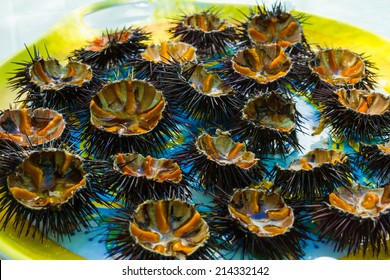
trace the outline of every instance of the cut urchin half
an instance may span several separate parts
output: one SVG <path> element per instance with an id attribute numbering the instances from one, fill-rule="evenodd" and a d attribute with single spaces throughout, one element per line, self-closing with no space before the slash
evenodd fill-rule
<path id="1" fill-rule="evenodd" d="M 269 44 L 240 49 L 231 59 L 223 60 L 212 68 L 218 72 L 225 81 L 237 91 L 247 96 L 252 96 L 256 91 L 264 92 L 277 90 L 285 94 L 291 95 L 291 92 L 297 92 L 300 90 L 296 87 L 295 82 L 298 78 L 293 62 L 287 53 L 278 44 Z"/>
<path id="2" fill-rule="evenodd" d="M 382 251 L 387 256 L 389 252 L 387 247 L 388 235 L 390 231 L 390 184 L 380 188 L 373 189 L 357 184 L 347 189 L 339 188 L 330 194 L 328 202 L 313 206 L 312 213 L 312 221 L 316 224 L 320 239 L 332 244 L 335 252 L 340 252 L 346 250 L 348 255 L 354 254 L 361 252 L 364 257 L 377 257 Z M 371 256 L 367 255 L 371 252 Z"/>
<path id="3" fill-rule="evenodd" d="M 96 38 L 85 47 L 74 51 L 73 56 L 74 60 L 78 60 L 90 65 L 94 68 L 101 69 L 108 69 L 126 64 L 136 57 L 137 55 L 145 50 L 146 46 L 144 42 L 149 39 L 150 35 L 140 28 L 133 28 L 124 28 L 120 31 L 110 32 L 108 31 L 101 36 Z"/>
<path id="4" fill-rule="evenodd" d="M 241 22 L 238 29 L 239 37 L 239 44 L 247 46 L 261 45 L 275 43 L 284 48 L 294 47 L 301 48 L 309 48 L 304 36 L 301 24 L 305 21 L 304 17 L 300 15 L 293 15 L 285 11 L 281 4 L 275 4 L 269 11 L 265 6 L 257 6 L 257 9 L 252 9 L 248 15 L 246 15 L 244 21 Z"/>
<path id="5" fill-rule="evenodd" d="M 238 252 L 240 249 L 242 254 L 241 259 L 247 258 L 280 260 L 281 259 L 300 259 L 305 255 L 302 246 L 308 237 L 305 228 L 301 222 L 299 215 L 297 216 L 298 211 L 285 203 L 282 197 L 275 193 L 253 188 L 238 189 L 232 195 L 226 194 L 213 198 L 214 206 L 210 206 L 209 215 L 210 224 L 217 228 L 219 233 L 227 242 L 232 251 Z"/>
<path id="6" fill-rule="evenodd" d="M 168 112 L 165 100 L 161 92 L 156 90 L 152 85 L 146 82 L 137 80 L 122 80 L 107 84 L 91 99 L 89 111 L 91 118 L 82 124 L 82 130 L 81 141 L 85 143 L 87 151 L 98 158 L 108 159 L 112 155 L 119 153 L 154 151 L 158 152 L 162 151 L 167 143 L 179 135 L 180 131 Z"/>
<path id="7" fill-rule="evenodd" d="M 323 88 L 329 88 L 335 90 L 338 88 L 344 88 L 349 89 L 353 88 L 358 89 L 366 89 L 364 90 L 374 89 L 376 76 L 373 71 L 375 69 L 372 63 L 361 55 L 354 52 L 348 49 L 337 48 L 320 48 L 318 51 L 314 52 L 309 64 L 307 79 L 306 83 L 309 90 L 313 90 L 313 97 L 316 101 L 316 91 Z"/>
<path id="8" fill-rule="evenodd" d="M 197 176 L 200 185 L 209 191 L 213 192 L 219 189 L 226 191 L 230 191 L 236 188 L 243 188 L 256 183 L 263 178 L 263 174 L 265 170 L 260 160 L 256 158 L 254 153 L 247 151 L 245 144 L 238 142 L 234 142 L 228 134 L 217 131 L 218 135 L 214 137 L 204 132 L 192 142 L 185 145 L 184 149 L 177 155 L 178 159 L 184 164 L 189 166 L 188 175 Z M 220 188 L 215 188 L 216 185 Z"/>
<path id="9" fill-rule="evenodd" d="M 62 114 L 56 111 L 45 108 L 39 108 L 35 109 L 10 109 L 0 112 L 0 141 L 2 142 L 6 141 L 9 143 L 13 143 L 25 148 L 27 147 L 34 146 L 43 145 L 51 141 L 62 140 L 65 142 L 69 135 L 69 131 L 66 133 L 66 123 Z"/>
<path id="10" fill-rule="evenodd" d="M 390 138 L 390 97 L 377 92 L 370 92 L 365 90 L 351 89 L 339 89 L 335 91 L 325 88 L 317 91 L 316 98 L 320 103 L 320 113 L 323 123 L 330 127 L 330 131 L 338 137 L 344 137 L 350 140 L 366 142 L 376 141 L 380 140 L 385 141 Z"/>
<path id="11" fill-rule="evenodd" d="M 11 88 L 17 92 L 16 100 L 21 102 L 26 106 L 33 108 L 45 107 L 57 110 L 62 110 L 66 109 L 67 111 L 76 112 L 82 107 L 86 105 L 91 97 L 100 86 L 101 82 L 99 78 L 100 74 L 92 70 L 90 66 L 81 62 L 69 61 L 66 65 L 62 65 L 58 60 L 49 56 L 45 59 L 41 57 L 37 49 L 34 47 L 34 55 L 29 52 L 31 61 L 21 62 L 15 63 L 22 67 L 15 71 L 9 81 Z"/>
<path id="12" fill-rule="evenodd" d="M 350 164 L 350 160 L 347 155 L 339 151 L 323 149 L 314 149 L 297 159 L 291 162 L 288 168 L 283 168 L 276 164 L 272 172 L 275 176 L 273 189 L 286 199 L 294 201 L 312 201 L 324 199 L 328 195 L 337 187 L 347 185 L 352 178 L 352 167 Z"/>
<path id="13" fill-rule="evenodd" d="M 373 145 L 367 145 L 363 143 L 360 143 L 359 151 L 357 155 L 357 162 L 360 167 L 368 174 L 368 179 L 373 179 L 380 184 L 390 182 L 390 143 Z"/>
<path id="14" fill-rule="evenodd" d="M 85 160 L 77 155 L 61 149 L 37 149 L 33 150 L 16 151 L 3 154 L 0 158 L 0 170 L 2 175 L 0 181 L 0 210 L 3 214 L 0 220 L 2 229 L 12 225 L 19 236 L 23 231 L 27 235 L 31 234 L 32 239 L 39 235 L 43 239 L 48 236 L 61 240 L 65 236 L 69 236 L 73 231 L 91 227 L 93 222 L 97 222 L 100 216 L 96 203 L 106 203 L 102 200 L 106 193 L 99 183 L 99 175 L 103 170 L 95 166 L 94 162 Z"/>
<path id="15" fill-rule="evenodd" d="M 171 65 L 177 64 L 182 65 L 189 62 L 197 62 L 196 48 L 189 44 L 182 42 L 163 41 L 159 45 L 151 44 L 146 47 L 145 51 L 140 54 L 141 58 L 136 63 L 135 68 L 136 78 L 153 82 L 157 82 L 164 77 L 164 72 L 168 71 L 176 71 L 176 67 Z"/>
<path id="16" fill-rule="evenodd" d="M 188 15 L 183 15 L 174 22 L 172 23 L 175 25 L 168 30 L 172 37 L 180 41 L 193 45 L 198 51 L 198 53 L 212 57 L 216 55 L 221 56 L 229 52 L 229 50 L 233 45 L 237 38 L 237 37 L 234 27 L 228 23 L 223 19 L 219 17 L 218 13 L 208 10 L 207 10 L 202 12 Z"/>
<path id="17" fill-rule="evenodd" d="M 249 150 L 261 155 L 274 154 L 286 155 L 293 149 L 297 150 L 301 149 L 296 132 L 302 131 L 301 125 L 302 117 L 296 109 L 295 104 L 291 99 L 285 97 L 279 92 L 274 91 L 269 93 L 256 96 L 247 102 L 239 115 L 230 124 L 232 136 L 240 141 L 245 142 Z"/>
<path id="18" fill-rule="evenodd" d="M 190 260 L 209 260 L 216 259 L 221 257 L 221 248 L 225 248 L 218 240 L 213 228 L 209 227 L 202 215 L 193 205 L 181 200 L 175 199 L 167 199 L 163 200 L 150 200 L 138 205 L 134 211 L 123 209 L 119 210 L 117 215 L 109 219 L 107 223 L 107 231 L 106 240 L 108 251 L 108 256 L 115 259 L 130 260 L 148 260 L 152 259 L 163 260 L 187 259 Z"/>
<path id="19" fill-rule="evenodd" d="M 160 85 L 167 100 L 169 105 L 179 111 L 179 114 L 186 118 L 192 118 L 196 123 L 211 124 L 220 124 L 225 122 L 238 113 L 242 103 L 242 97 L 240 98 L 236 92 L 219 77 L 217 73 L 209 73 L 202 64 L 193 64 L 185 66 L 183 71 L 180 73 L 175 72 L 165 73 L 165 77 L 161 80 Z M 181 69 L 178 65 L 176 69 Z"/>
<path id="20" fill-rule="evenodd" d="M 191 193 L 188 182 L 184 177 L 180 167 L 173 159 L 156 158 L 135 153 L 127 153 L 125 154 L 119 153 L 111 157 L 111 162 L 104 163 L 107 167 L 107 172 L 102 175 L 102 183 L 106 186 L 107 190 L 113 194 L 115 201 L 119 201 L 127 205 L 136 205 L 148 199 L 159 199 L 178 198 L 184 200 L 191 199 Z"/>

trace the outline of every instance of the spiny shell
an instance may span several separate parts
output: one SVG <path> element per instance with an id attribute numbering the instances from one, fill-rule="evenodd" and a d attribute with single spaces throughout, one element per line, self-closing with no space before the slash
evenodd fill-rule
<path id="1" fill-rule="evenodd" d="M 203 65 L 198 65 L 189 79 L 190 85 L 201 94 L 203 94 L 212 97 L 217 97 L 226 95 L 234 93 L 232 88 L 228 85 L 215 73 L 208 73 Z"/>
<path id="2" fill-rule="evenodd" d="M 5 110 L 0 116 L 0 138 L 6 139 L 10 139 L 23 147 L 27 147 L 31 145 L 39 145 L 60 138 L 65 128 L 66 123 L 65 122 L 62 115 L 56 111 L 39 107 L 38 109 L 15 109 Z"/>
<path id="3" fill-rule="evenodd" d="M 290 133 L 295 127 L 295 115 L 296 111 L 295 108 L 295 104 L 287 100 L 280 98 L 276 92 L 272 92 L 271 94 L 267 95 L 260 95 L 253 98 L 248 101 L 245 106 L 242 112 L 242 117 L 252 122 L 256 126 L 263 126 L 268 128 Z"/>
<path id="4" fill-rule="evenodd" d="M 276 43 L 284 48 L 293 45 L 302 41 L 302 29 L 298 21 L 291 15 L 287 13 L 283 12 L 277 17 L 272 17 L 256 16 L 251 19 L 248 24 L 248 35 L 252 42 L 258 45 Z"/>
<path id="5" fill-rule="evenodd" d="M 143 81 L 123 80 L 108 84 L 102 88 L 90 103 L 91 121 L 92 125 L 101 130 L 115 134 L 126 136 L 145 134 L 153 130 L 157 125 L 162 117 L 162 113 L 165 107 L 165 100 L 161 92 L 156 90 L 152 85 Z"/>
<path id="6" fill-rule="evenodd" d="M 135 239 L 138 244 L 147 250 L 166 256 L 173 256 L 179 258 L 184 258 L 192 254 L 199 248 L 204 246 L 209 237 L 209 230 L 208 226 L 194 206 L 179 200 L 162 200 L 154 201 L 150 200 L 139 205 L 136 210 L 130 225 L 130 233 Z"/>
<path id="7" fill-rule="evenodd" d="M 310 151 L 301 157 L 291 162 L 289 169 L 294 170 L 310 170 L 321 166 L 326 163 L 329 163 L 333 165 L 337 163 L 343 163 L 348 160 L 348 157 L 343 153 L 339 151 L 323 149 L 315 149 Z"/>
<path id="8" fill-rule="evenodd" d="M 93 74 L 90 66 L 79 62 L 73 61 L 68 62 L 64 67 L 59 63 L 57 59 L 51 58 L 45 59 L 41 58 L 35 62 L 30 66 L 29 72 L 32 82 L 38 86 L 43 90 L 59 90 L 65 87 L 70 86 L 74 86 L 81 87 L 85 83 L 91 81 Z"/>
<path id="9" fill-rule="evenodd" d="M 320 79 L 334 86 L 342 86 L 346 84 L 351 85 L 357 84 L 366 74 L 365 64 L 362 58 L 357 54 L 347 49 L 324 49 L 317 52 L 314 59 L 310 62 L 310 66 L 313 72 L 317 74 Z"/>
<path id="10" fill-rule="evenodd" d="M 242 189 L 237 191 L 231 196 L 228 207 L 230 215 L 239 221 L 241 225 L 257 235 L 261 237 L 271 237 L 283 234 L 289 230 L 293 226 L 294 220 L 294 214 L 292 208 L 285 203 L 282 197 L 275 193 L 270 193 L 257 189 Z"/>
<path id="11" fill-rule="evenodd" d="M 245 76 L 254 80 L 260 84 L 267 84 L 285 76 L 289 73 L 292 63 L 289 57 L 279 45 L 275 44 L 268 45 L 264 45 L 247 48 L 238 51 L 232 59 L 233 70 L 243 76 Z"/>
<path id="12" fill-rule="evenodd" d="M 159 45 L 152 44 L 147 46 L 146 51 L 140 54 L 145 59 L 152 62 L 157 63 L 161 62 L 170 64 L 173 59 L 181 63 L 186 62 L 196 62 L 196 49 L 190 45 L 186 43 L 180 42 L 173 42 L 167 41 L 169 42 L 163 42 Z"/>
<path id="13" fill-rule="evenodd" d="M 71 199 L 75 192 L 86 186 L 86 172 L 83 170 L 81 158 L 61 150 L 44 150 L 30 153 L 15 170 L 17 171 L 7 177 L 7 181 L 8 187 L 14 198 L 26 207 L 37 210 L 49 207 L 59 207 Z"/>
<path id="14" fill-rule="evenodd" d="M 180 183 L 182 179 L 182 172 L 178 164 L 171 159 L 159 158 L 154 158 L 150 156 L 143 157 L 143 155 L 135 153 L 129 153 L 125 154 L 119 153 L 113 157 L 114 161 L 114 169 L 119 171 L 126 175 L 137 177 L 142 177 L 159 182 L 170 181 L 176 183 Z"/>
<path id="15" fill-rule="evenodd" d="M 248 169 L 254 165 L 259 161 L 255 158 L 255 154 L 246 150 L 245 144 L 239 142 L 235 142 L 228 136 L 223 134 L 215 137 L 210 136 L 209 134 L 204 133 L 196 140 L 196 145 L 197 149 L 207 156 L 211 160 L 215 161 L 220 165 L 226 165 L 233 164 L 244 169 Z"/>

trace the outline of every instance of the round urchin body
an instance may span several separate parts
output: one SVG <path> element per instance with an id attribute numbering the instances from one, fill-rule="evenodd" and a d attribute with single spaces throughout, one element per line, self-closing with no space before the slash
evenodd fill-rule
<path id="1" fill-rule="evenodd" d="M 233 251 L 241 250 L 242 254 L 241 259 L 249 258 L 262 259 L 298 259 L 303 257 L 304 253 L 302 247 L 302 242 L 308 238 L 306 230 L 296 214 L 297 210 L 295 210 L 286 204 L 278 194 L 258 189 L 245 188 L 247 189 L 236 190 L 232 195 L 227 194 L 216 197 L 213 201 L 215 205 L 209 208 L 210 223 L 218 229 L 219 233 L 228 243 L 229 248 Z"/>
<path id="2" fill-rule="evenodd" d="M 132 153 L 124 154 L 120 153 L 111 157 L 112 161 L 104 163 L 107 167 L 107 171 L 102 176 L 102 183 L 106 186 L 108 191 L 112 193 L 114 197 L 114 201 L 118 201 L 123 203 L 128 206 L 138 204 L 149 199 L 161 199 L 176 198 L 186 200 L 191 198 L 191 193 L 186 178 L 184 178 L 179 165 L 171 159 L 159 158 L 154 158 L 150 156 L 145 157 L 140 154 Z"/>
<path id="3" fill-rule="evenodd" d="M 215 259 L 221 256 L 220 250 L 225 247 L 219 242 L 213 229 L 208 226 L 201 213 L 192 205 L 187 202 L 176 199 L 166 200 L 150 200 L 138 205 L 135 210 L 121 209 L 117 215 L 108 220 L 107 225 L 107 229 L 106 242 L 108 246 L 108 256 L 115 259 L 130 260 L 140 259 L 147 260 L 153 259 L 162 260 L 173 259 L 208 260 Z"/>
<path id="4" fill-rule="evenodd" d="M 69 131 L 66 131 L 66 123 L 62 114 L 56 111 L 45 108 L 38 108 L 36 109 L 10 109 L 0 112 L 0 141 L 7 140 L 23 147 L 26 147 L 42 145 L 51 141 L 61 140 L 66 142 L 65 139 L 69 137 Z"/>
<path id="5" fill-rule="evenodd" d="M 372 189 L 357 184 L 347 189 L 339 188 L 334 192 L 329 195 L 329 202 L 325 202 L 319 205 L 314 206 L 311 214 L 313 223 L 316 223 L 320 239 L 334 245 L 334 251 L 340 252 L 346 249 L 348 255 L 352 254 L 354 255 L 361 250 L 364 257 L 370 251 L 373 257 L 378 257 L 379 253 L 383 252 L 388 255 L 387 241 L 390 230 L 390 184 L 381 188 Z"/>
<path id="6" fill-rule="evenodd" d="M 278 44 L 270 44 L 268 45 L 257 45 L 247 48 L 243 48 L 237 51 L 233 57 L 223 60 L 216 65 L 212 67 L 232 88 L 243 95 L 251 97 L 257 92 L 279 91 L 286 95 L 291 96 L 291 92 L 297 92 L 301 90 L 296 85 L 299 75 L 295 67 L 295 63 L 285 51 Z"/>
<path id="7" fill-rule="evenodd" d="M 316 98 L 320 103 L 320 116 L 325 125 L 329 126 L 331 132 L 337 137 L 345 137 L 346 139 L 360 142 L 385 141 L 390 139 L 390 97 L 380 93 L 354 89 L 339 89 L 335 91 L 328 89 L 317 90 Z"/>
<path id="8" fill-rule="evenodd" d="M 272 154 L 279 154 L 284 156 L 292 149 L 300 150 L 301 147 L 298 140 L 297 132 L 301 131 L 301 116 L 295 107 L 295 103 L 278 92 L 271 92 L 266 94 L 261 94 L 250 99 L 245 105 L 241 112 L 230 124 L 230 130 L 234 138 L 239 140 L 245 142 L 249 150 L 261 155 Z"/>
<path id="9" fill-rule="evenodd" d="M 78 60 L 90 65 L 94 68 L 104 70 L 130 63 L 132 59 L 136 58 L 138 54 L 145 50 L 146 46 L 143 42 L 149 39 L 149 34 L 140 28 L 133 28 L 123 28 L 121 31 L 109 32 L 108 31 L 101 36 L 96 38 L 85 47 L 74 51 L 73 56 L 74 60 Z"/>
<path id="10" fill-rule="evenodd" d="M 199 124 L 220 124 L 224 123 L 236 114 L 237 114 L 242 103 L 242 98 L 228 85 L 219 77 L 217 73 L 211 73 L 201 64 L 184 65 L 184 69 L 178 73 L 176 71 L 172 72 L 166 72 L 159 85 L 171 108 L 176 110 L 178 114 L 187 119 L 190 118 L 195 122 Z M 180 65 L 176 69 L 181 69 Z"/>
<path id="11" fill-rule="evenodd" d="M 156 90 L 152 85 L 146 82 L 137 80 L 122 80 L 107 84 L 97 94 L 91 101 L 89 110 L 90 118 L 82 124 L 82 130 L 81 141 L 85 143 L 88 152 L 98 158 L 108 159 L 111 156 L 120 152 L 124 153 L 149 151 L 158 153 L 163 150 L 166 143 L 179 135 L 179 131 L 169 112 L 164 98 L 161 92 Z"/>
<path id="12" fill-rule="evenodd" d="M 283 168 L 276 164 L 272 172 L 274 175 L 274 185 L 273 189 L 276 190 L 286 199 L 294 201 L 313 201 L 319 199 L 323 199 L 337 187 L 345 185 L 349 182 L 352 177 L 352 167 L 349 158 L 344 153 L 332 150 L 320 149 L 314 149 L 301 157 L 291 162 L 289 168 Z"/>
<path id="13" fill-rule="evenodd" d="M 197 48 L 199 54 L 202 54 L 212 58 L 215 55 L 221 56 L 228 53 L 230 47 L 234 44 L 237 37 L 234 27 L 219 17 L 218 13 L 209 10 L 189 15 L 184 15 L 172 23 L 175 25 L 167 31 L 172 34 L 172 37 L 181 41 L 192 45 Z"/>
<path id="14" fill-rule="evenodd" d="M 291 52 L 297 49 L 309 49 L 309 46 L 305 39 L 301 25 L 305 20 L 304 16 L 298 15 L 294 16 L 286 11 L 281 4 L 274 4 L 271 9 L 267 9 L 266 6 L 257 6 L 257 9 L 252 9 L 249 14 L 245 16 L 245 20 L 241 22 L 238 31 L 240 44 L 246 46 L 269 44 L 275 43 Z"/>
<path id="15" fill-rule="evenodd" d="M 158 86 L 160 80 L 165 78 L 165 72 L 175 72 L 179 70 L 175 65 L 182 65 L 189 62 L 197 62 L 196 48 L 189 44 L 182 42 L 165 41 L 158 44 L 149 44 L 141 55 L 141 58 L 136 61 L 135 68 L 136 78 L 149 81 Z"/>
<path id="16" fill-rule="evenodd" d="M 96 168 L 93 162 L 84 160 L 80 157 L 64 150 L 56 149 L 43 149 L 39 150 L 30 150 L 10 152 L 1 156 L 0 165 L 2 176 L 0 180 L 0 209 L 4 214 L 1 219 L 3 229 L 12 224 L 19 236 L 23 231 L 34 239 L 38 234 L 42 239 L 50 235 L 56 239 L 61 239 L 65 236 L 69 236 L 73 231 L 91 227 L 91 223 L 100 215 L 94 202 L 105 204 L 102 198 L 106 192 L 98 184 L 99 173 L 103 171 Z"/>
<path id="17" fill-rule="evenodd" d="M 236 188 L 242 188 L 256 183 L 263 178 L 263 174 L 265 170 L 263 166 L 259 160 L 255 158 L 255 154 L 246 150 L 245 144 L 238 142 L 234 142 L 228 134 L 221 133 L 217 136 L 213 137 L 206 133 L 199 135 L 192 143 L 186 144 L 184 149 L 177 156 L 180 162 L 189 166 L 188 174 L 198 178 L 200 185 L 208 191 L 214 192 L 219 190 L 230 191 Z"/>
<path id="18" fill-rule="evenodd" d="M 358 54 L 348 49 L 338 48 L 321 48 L 314 52 L 313 53 L 311 59 L 308 60 L 308 65 L 305 82 L 307 90 L 312 91 L 312 98 L 317 102 L 317 91 L 324 88 L 334 90 L 339 88 L 352 89 L 360 89 L 367 90 L 374 89 L 376 76 L 373 71 L 375 68 L 373 64 L 368 60 L 364 58 L 362 54 Z"/>
<path id="19" fill-rule="evenodd" d="M 45 107 L 57 110 L 66 110 L 72 112 L 76 112 L 86 105 L 93 94 L 100 88 L 101 82 L 99 78 L 100 74 L 95 71 L 88 65 L 80 62 L 70 61 L 64 66 L 60 64 L 58 60 L 49 56 L 45 59 L 41 57 L 37 49 L 34 49 L 34 56 L 29 52 L 32 61 L 18 63 L 22 67 L 16 70 L 13 77 L 10 78 L 9 83 L 12 89 L 17 91 L 16 100 L 23 103 L 25 106 L 33 108 Z"/>

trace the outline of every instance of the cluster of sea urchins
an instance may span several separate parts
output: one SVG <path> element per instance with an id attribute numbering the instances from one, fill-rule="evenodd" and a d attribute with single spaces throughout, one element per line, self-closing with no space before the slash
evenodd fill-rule
<path id="1" fill-rule="evenodd" d="M 212 9 L 180 16 L 170 24 L 170 40 L 152 44 L 151 35 L 142 28 L 126 28 L 105 33 L 73 52 L 65 66 L 49 55 L 44 59 L 35 47 L 29 61 L 22 62 L 10 80 L 11 87 L 17 91 L 17 101 L 23 103 L 23 108 L 6 110 L 0 114 L 0 171 L 5 175 L 0 178 L 0 204 L 2 228 L 12 225 L 17 231 L 61 238 L 82 227 L 89 227 L 100 212 L 95 202 L 112 206 L 122 205 L 116 214 L 106 219 L 105 234 L 109 257 L 117 259 L 209 259 L 225 257 L 221 251 L 242 249 L 243 257 L 268 259 L 303 258 L 302 244 L 308 236 L 303 221 L 313 219 L 321 230 L 319 237 L 335 243 L 335 251 L 346 249 L 348 253 L 356 253 L 361 244 L 365 253 L 371 245 L 374 256 L 382 252 L 388 253 L 385 238 L 388 234 L 388 186 L 372 190 L 350 187 L 350 181 L 356 177 L 348 155 L 336 150 L 314 149 L 294 159 L 286 169 L 281 165 L 267 166 L 266 158 L 286 159 L 293 151 L 302 152 L 299 134 L 304 132 L 304 117 L 297 109 L 296 100 L 301 94 L 318 105 L 322 124 L 330 129 L 332 136 L 362 143 L 354 162 L 379 186 L 388 183 L 389 158 L 390 104 L 389 97 L 373 90 L 375 85 L 374 67 L 364 56 L 343 48 L 322 48 L 312 50 L 303 33 L 304 16 L 289 14 L 279 2 L 268 9 L 265 5 L 254 8 L 236 25 L 224 19 Z M 215 197 L 205 209 L 194 203 L 193 191 L 200 191 Z M 268 176 L 274 181 L 268 189 L 259 188 L 259 182 Z M 316 203 L 310 208 L 293 206 L 297 203 Z M 377 229 L 371 236 L 368 228 L 373 226 Z M 208 132 L 217 129 L 216 136 Z"/>

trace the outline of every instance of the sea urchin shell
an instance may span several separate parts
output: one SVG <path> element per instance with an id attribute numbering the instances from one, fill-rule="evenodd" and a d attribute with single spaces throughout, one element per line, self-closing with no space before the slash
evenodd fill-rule
<path id="1" fill-rule="evenodd" d="M 178 130 L 175 124 L 171 119 L 166 109 L 166 102 L 161 92 L 156 90 L 153 86 L 146 82 L 135 80 L 122 80 L 105 85 L 92 100 L 90 104 L 90 121 L 84 123 L 85 132 L 81 135 L 82 141 L 86 142 L 88 151 L 95 156 L 106 159 L 119 152 L 132 152 L 136 151 L 141 152 L 146 150 L 161 151 L 165 143 L 169 141 L 171 137 L 178 134 Z"/>
<path id="2" fill-rule="evenodd" d="M 274 167 L 273 172 L 275 174 L 274 189 L 278 189 L 280 193 L 285 199 L 298 200 L 310 200 L 321 199 L 327 196 L 337 187 L 346 185 L 352 177 L 352 169 L 349 158 L 343 153 L 338 151 L 322 149 L 315 149 L 310 151 L 298 159 L 292 161 L 288 168 L 281 168 L 278 164 Z"/>
<path id="3" fill-rule="evenodd" d="M 108 222 L 108 232 L 106 241 L 109 246 L 108 255 L 116 259 L 213 259 L 219 256 L 218 249 L 222 246 L 214 242 L 208 225 L 194 206 L 183 201 L 175 199 L 176 200 L 149 200 L 139 205 L 131 215 L 129 211 L 123 210 L 115 217 Z"/>
<path id="4" fill-rule="evenodd" d="M 335 251 L 347 250 L 349 254 L 356 254 L 361 247 L 364 256 L 370 248 L 373 256 L 378 256 L 382 249 L 387 256 L 388 252 L 387 241 L 390 230 L 390 184 L 381 188 L 371 189 L 358 184 L 353 187 L 346 188 L 340 188 L 329 195 L 329 203 L 324 203 L 314 207 L 312 215 L 313 222 L 318 223 L 318 231 L 320 234 L 320 239 L 324 239 L 333 244 Z"/>
<path id="5" fill-rule="evenodd" d="M 246 257 L 262 259 L 280 259 L 291 258 L 296 259 L 302 257 L 304 253 L 300 243 L 308 238 L 302 225 L 297 218 L 292 208 L 285 203 L 283 199 L 278 194 L 257 189 L 246 188 L 237 190 L 230 196 L 226 194 L 221 197 L 214 198 L 215 206 L 210 208 L 210 223 L 215 226 L 232 247 L 234 251 L 242 249 L 243 259 Z"/>

